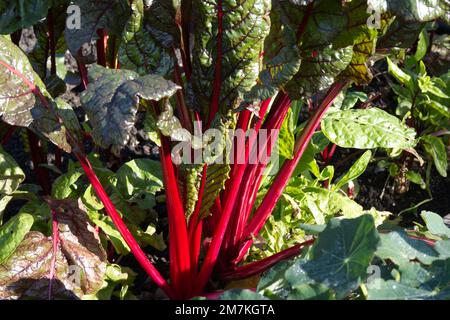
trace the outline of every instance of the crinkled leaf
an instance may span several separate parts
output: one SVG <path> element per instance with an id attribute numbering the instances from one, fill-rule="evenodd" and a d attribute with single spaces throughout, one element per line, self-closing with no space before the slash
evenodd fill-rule
<path id="1" fill-rule="evenodd" d="M 106 268 L 106 253 L 101 245 L 99 237 L 89 219 L 85 209 L 79 201 L 73 200 L 62 200 L 58 201 L 54 200 L 51 204 L 57 212 L 58 226 L 61 243 L 61 249 L 69 264 L 78 266 L 83 272 L 81 279 L 81 288 L 85 294 L 96 292 L 101 285 Z"/>
<path id="2" fill-rule="evenodd" d="M 355 39 L 353 49 L 353 55 L 351 60 L 347 68 L 342 72 L 341 77 L 346 77 L 351 79 L 357 84 L 367 84 L 371 82 L 373 76 L 370 70 L 369 59 L 373 54 L 375 50 L 377 37 L 378 34 L 376 30 L 368 28 L 363 32 Z"/>
<path id="3" fill-rule="evenodd" d="M 398 118 L 378 108 L 373 108 L 369 109 L 346 110 L 329 113 L 325 116 L 321 123 L 321 127 L 324 134 L 334 143 L 342 147 L 347 148 L 370 149 L 379 147 L 384 148 L 398 148 L 405 149 L 414 147 L 416 143 L 415 138 L 415 131 L 400 122 Z"/>
<path id="4" fill-rule="evenodd" d="M 149 3 L 146 6 L 146 10 L 149 14 L 146 16 L 146 20 L 149 26 L 148 30 L 159 43 L 165 47 L 179 46 L 180 36 L 181 7 L 181 0 L 154 0 L 150 1 L 143 1 Z"/>
<path id="5" fill-rule="evenodd" d="M 52 101 L 50 101 L 51 111 L 39 104 L 32 110 L 33 117 L 33 121 L 29 127 L 38 134 L 41 134 L 61 149 L 68 153 L 72 153 L 72 142 L 82 141 L 81 132 L 81 128 L 76 115 L 71 106 L 66 101 L 59 97 Z"/>
<path id="6" fill-rule="evenodd" d="M 155 13 L 151 8 L 144 6 L 144 0 L 135 0 L 131 5 L 132 13 L 125 27 L 119 49 L 119 56 L 121 67 L 125 69 L 129 69 L 134 71 L 141 75 L 152 73 L 167 75 L 172 69 L 174 62 L 171 56 L 165 49 L 158 46 L 155 39 L 150 32 L 146 19 L 152 17 L 156 18 Z M 168 1 L 153 1 L 152 4 L 165 5 Z"/>
<path id="7" fill-rule="evenodd" d="M 127 70 L 111 70 L 98 66 L 91 68 L 92 72 L 91 76 L 94 80 L 83 95 L 81 99 L 93 129 L 92 133 L 96 143 L 104 148 L 113 147 L 113 151 L 117 152 L 129 141 L 129 133 L 136 120 L 137 109 L 140 99 L 149 100 L 158 100 L 169 97 L 174 94 L 179 87 L 172 82 L 157 75 L 148 75 L 139 77 L 137 73 Z"/>
<path id="8" fill-rule="evenodd" d="M 445 0 L 406 0 L 402 1 L 390 0 L 369 0 L 370 7 L 381 16 L 393 17 L 393 21 L 388 28 L 384 36 L 379 39 L 378 46 L 382 48 L 396 47 L 409 48 L 415 42 L 426 22 L 431 21 L 440 17 L 448 19 L 450 14 L 448 8 L 448 2 Z"/>
<path id="9" fill-rule="evenodd" d="M 264 68 L 260 72 L 256 83 L 249 92 L 244 95 L 245 102 L 250 103 L 254 103 L 274 96 L 278 90 L 284 86 L 299 70 L 301 62 L 300 52 L 297 47 L 295 32 L 289 26 L 281 25 L 279 9 L 274 8 L 280 5 L 276 0 L 271 3 L 273 7 L 270 13 L 270 18 L 271 26 L 270 31 L 264 42 L 264 53 L 263 60 Z"/>
<path id="10" fill-rule="evenodd" d="M 162 135 L 169 137 L 174 141 L 189 141 L 193 142 L 192 139 L 196 137 L 191 136 L 190 132 L 182 126 L 181 121 L 174 114 L 173 108 L 170 103 L 165 103 L 162 112 L 160 113 L 156 122 L 156 127 L 158 128 Z"/>
<path id="11" fill-rule="evenodd" d="M 51 264 L 53 255 L 52 248 L 52 239 L 39 232 L 31 231 L 17 248 L 13 255 L 6 261 L 0 265 L 0 299 L 17 299 L 21 298 L 42 299 L 47 299 L 50 281 L 49 277 Z M 74 279 L 70 279 L 74 271 L 69 269 L 69 264 L 60 250 L 57 253 L 55 267 L 55 275 L 52 290 L 52 297 L 62 299 L 76 299 L 81 294 L 81 290 L 76 285 Z"/>
<path id="12" fill-rule="evenodd" d="M 346 70 L 341 77 L 350 77 L 359 82 L 363 82 L 370 78 L 370 74 L 365 64 L 361 65 L 363 58 L 373 51 L 374 33 L 368 29 L 366 21 L 369 16 L 367 12 L 367 2 L 362 0 L 348 2 L 332 1 L 299 2 L 293 1 L 280 1 L 282 21 L 297 32 L 299 48 L 301 52 L 302 64 L 299 71 L 292 81 L 288 84 L 287 88 L 291 96 L 298 99 L 304 95 L 311 96 L 321 90 L 327 89 L 336 79 L 339 74 Z M 352 61 L 353 66 L 348 67 Z"/>
<path id="13" fill-rule="evenodd" d="M 328 45 L 319 51 L 302 51 L 302 65 L 299 72 L 294 77 L 287 85 L 286 88 L 294 99 L 299 99 L 306 95 L 310 96 L 322 90 L 326 89 L 334 83 L 336 78 L 341 72 L 347 68 L 352 58 L 353 52 L 352 46 L 348 46 L 343 48 L 334 49 L 332 45 Z"/>
<path id="14" fill-rule="evenodd" d="M 34 220 L 33 216 L 29 214 L 23 213 L 14 216 L 4 225 L 0 227 L 0 264 L 4 262 L 16 249 L 30 230 L 33 224 Z"/>
<path id="15" fill-rule="evenodd" d="M 185 215 L 187 219 L 192 215 L 195 209 L 198 199 L 198 195 L 200 186 L 201 174 L 204 166 L 197 164 L 198 165 L 192 164 L 183 164 L 180 166 L 180 170 L 185 178 L 186 182 L 180 187 L 184 188 L 183 194 L 186 194 L 185 211 Z"/>
<path id="16" fill-rule="evenodd" d="M 238 98 L 240 98 L 253 87 L 258 77 L 259 69 L 259 57 L 262 50 L 262 43 L 269 31 L 269 20 L 270 1 L 264 0 L 245 0 L 233 1 L 227 0 L 201 1 L 197 0 L 192 3 L 198 11 L 195 17 L 195 40 L 192 54 L 193 60 L 192 87 L 194 95 L 190 104 L 208 114 L 214 83 L 220 87 L 218 106 L 220 111 L 225 114 L 229 110 L 234 108 Z M 220 27 L 218 19 L 218 9 L 223 12 Z M 215 83 L 214 79 L 219 70 L 220 70 L 220 81 Z M 221 42 L 220 48 L 217 47 L 220 40 Z"/>
<path id="17" fill-rule="evenodd" d="M 209 211 L 219 193 L 225 188 L 225 182 L 229 179 L 230 166 L 227 164 L 213 164 L 208 166 L 207 171 L 205 190 L 203 195 L 201 207 L 200 212 L 200 216 L 205 217 L 209 215 Z"/>
<path id="18" fill-rule="evenodd" d="M 49 200 L 53 208 L 57 213 L 60 244 L 56 252 L 56 263 L 53 284 L 52 296 L 58 298 L 72 298 L 81 297 L 85 294 L 92 294 L 99 290 L 103 283 L 103 279 L 106 269 L 106 254 L 100 243 L 98 235 L 90 223 L 84 208 L 80 207 L 80 204 L 72 200 Z M 39 232 L 33 231 L 27 234 L 22 242 L 8 259 L 0 265 L 0 297 L 5 299 L 28 298 L 42 299 L 48 297 L 49 278 L 53 253 L 52 238 L 45 236 Z"/>
<path id="19" fill-rule="evenodd" d="M 427 22 L 436 19 L 445 14 L 449 15 L 445 10 L 447 5 L 445 0 L 405 0 L 401 1 L 391 0 L 369 0 L 368 2 L 373 9 L 381 13 L 388 12 L 403 19 L 404 21 L 413 22 Z"/>
<path id="20" fill-rule="evenodd" d="M 8 124 L 28 127 L 34 119 L 31 112 L 36 102 L 36 98 L 29 85 L 25 84 L 23 79 L 12 72 L 5 67 L 4 63 L 8 65 L 22 74 L 24 78 L 30 82 L 32 87 L 37 86 L 41 89 L 45 89 L 43 84 L 28 62 L 26 55 L 5 36 L 0 36 L 0 115 L 3 115 L 2 120 Z"/>
<path id="21" fill-rule="evenodd" d="M 391 47 L 410 48 L 414 44 L 425 24 L 420 22 L 406 22 L 398 17 L 392 17 L 393 21 L 391 22 L 384 35 L 378 38 L 377 43 L 377 47 L 382 48 L 393 48 Z"/>
<path id="22" fill-rule="evenodd" d="M 341 193 L 321 188 L 311 187 L 303 188 L 305 199 L 305 207 L 313 216 L 317 224 L 324 224 L 327 217 L 330 217 L 338 215 L 342 215 L 348 217 L 355 217 L 361 215 L 363 212 L 363 208 L 357 203 Z M 290 187 L 286 189 L 287 194 L 293 190 Z"/>
<path id="23" fill-rule="evenodd" d="M 21 168 L 18 165 L 12 156 L 5 152 L 0 145 L 0 194 L 10 194 L 14 192 L 25 179 L 25 175 Z"/>
<path id="24" fill-rule="evenodd" d="M 71 145 L 68 140 L 67 135 L 67 128 L 73 129 L 78 125 L 78 120 L 69 105 L 59 98 L 53 102 L 42 81 L 34 71 L 25 54 L 6 37 L 0 35 L 0 112 L 3 116 L 2 120 L 12 125 L 28 127 L 40 134 L 44 135 L 48 139 L 66 152 L 71 152 Z M 64 120 L 69 120 L 70 124 L 66 127 L 58 121 L 58 117 Z M 47 100 L 47 105 L 43 105 L 42 99 Z M 16 71 L 11 72 L 10 68 Z"/>

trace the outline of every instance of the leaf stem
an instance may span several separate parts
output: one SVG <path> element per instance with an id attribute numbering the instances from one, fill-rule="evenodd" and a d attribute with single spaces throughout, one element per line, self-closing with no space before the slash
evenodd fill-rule
<path id="1" fill-rule="evenodd" d="M 30 147 L 30 152 L 36 177 L 39 183 L 42 188 L 45 195 L 49 195 L 51 190 L 50 182 L 50 178 L 47 170 L 46 170 L 40 166 L 42 163 L 47 164 L 47 160 L 46 155 L 43 150 L 41 144 L 40 140 L 34 132 L 27 128 L 28 134 L 27 133 L 28 138 Z"/>
<path id="2" fill-rule="evenodd" d="M 60 241 L 59 236 L 58 222 L 55 210 L 52 207 L 51 211 L 52 219 L 52 246 L 53 244 L 52 252 L 52 256 L 50 270 L 49 278 L 48 295 L 48 300 L 51 300 L 53 295 L 52 292 L 56 268 L 56 263 L 59 244 Z"/>
<path id="3" fill-rule="evenodd" d="M 227 272 L 220 275 L 220 279 L 228 281 L 233 280 L 237 280 L 250 277 L 261 273 L 265 271 L 281 261 L 289 259 L 299 255 L 304 247 L 312 245 L 314 242 L 314 238 L 306 241 L 261 260 L 250 263 Z"/>
<path id="4" fill-rule="evenodd" d="M 53 13 L 51 9 L 49 9 L 47 16 L 47 22 L 49 33 L 49 40 L 48 38 L 50 50 L 51 68 L 51 75 L 56 75 L 57 72 L 56 67 L 56 43 L 54 27 L 54 22 Z M 46 67 L 46 62 L 45 65 Z"/>
<path id="5" fill-rule="evenodd" d="M 332 85 L 321 104 L 298 138 L 294 147 L 294 155 L 293 159 L 286 160 L 274 180 L 262 202 L 255 212 L 252 219 L 249 224 L 245 229 L 243 239 L 247 239 L 241 247 L 248 247 L 248 243 L 252 243 L 252 236 L 258 234 L 273 210 L 297 165 L 312 137 L 321 120 L 336 97 L 347 84 L 349 82 L 346 81 L 342 82 L 338 82 Z"/>
<path id="6" fill-rule="evenodd" d="M 96 42 L 97 52 L 97 63 L 102 66 L 105 67 L 107 66 L 106 52 L 107 48 L 108 36 L 106 30 L 103 28 L 97 31 L 99 38 Z"/>
<path id="7" fill-rule="evenodd" d="M 185 103 L 184 96 L 184 89 L 180 71 L 178 64 L 179 63 L 175 63 L 174 70 L 174 82 L 181 87 L 181 89 L 176 91 L 176 96 L 177 104 L 179 108 L 181 116 L 181 120 L 183 127 L 187 129 L 189 132 L 193 133 L 193 126 L 191 117 L 188 109 Z M 176 58 L 175 54 L 174 55 Z"/>
<path id="8" fill-rule="evenodd" d="M 189 251 L 189 241 L 184 210 L 179 191 L 171 156 L 169 139 L 161 134 L 161 142 L 160 153 L 164 184 L 166 192 L 166 200 L 169 223 L 169 238 L 170 270 L 172 283 L 178 296 L 186 294 L 191 290 L 190 272 L 191 265 Z"/>
<path id="9" fill-rule="evenodd" d="M 181 21 L 180 25 L 181 29 L 181 55 L 183 63 L 183 67 L 187 80 L 189 81 L 191 76 L 192 70 L 190 55 L 190 23 L 192 7 L 192 0 L 181 0 Z"/>
<path id="10" fill-rule="evenodd" d="M 93 169 L 87 157 L 83 154 L 75 153 L 77 159 L 85 172 L 97 195 L 105 207 L 106 211 L 113 221 L 114 224 L 122 236 L 129 247 L 132 253 L 141 266 L 152 279 L 166 294 L 170 298 L 175 298 L 176 296 L 173 290 L 166 281 L 151 263 L 135 239 L 132 235 L 120 216 L 100 182 Z"/>
<path id="11" fill-rule="evenodd" d="M 217 38 L 216 48 L 217 52 L 216 57 L 215 64 L 213 88 L 210 106 L 209 111 L 209 115 L 208 119 L 207 128 L 209 128 L 211 123 L 219 109 L 220 96 L 222 80 L 221 78 L 222 76 L 221 70 L 222 66 L 222 46 L 223 28 L 222 21 L 223 17 L 222 6 L 222 0 L 217 0 L 217 33 L 216 40 Z"/>

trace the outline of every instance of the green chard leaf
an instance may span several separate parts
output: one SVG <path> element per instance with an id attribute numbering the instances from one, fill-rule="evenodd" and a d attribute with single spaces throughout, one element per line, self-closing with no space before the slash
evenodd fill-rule
<path id="1" fill-rule="evenodd" d="M 174 94 L 179 87 L 172 82 L 158 75 L 148 75 L 140 77 L 137 73 L 129 70 L 118 70 L 108 69 L 95 65 L 90 70 L 90 75 L 93 80 L 84 93 L 81 98 L 82 103 L 93 129 L 92 134 L 96 143 L 104 148 L 108 148 L 112 145 L 112 150 L 117 153 L 128 142 L 130 131 L 136 121 L 137 107 L 141 99 L 146 100 L 158 100 L 169 97 Z"/>
<path id="2" fill-rule="evenodd" d="M 241 0 L 237 1 L 223 0 L 205 1 L 197 0 L 192 2 L 198 10 L 195 23 L 195 40 L 192 54 L 193 58 L 193 70 L 191 82 L 193 95 L 191 94 L 192 100 L 187 102 L 197 110 L 202 110 L 207 115 L 211 102 L 217 104 L 218 110 L 225 114 L 236 107 L 238 100 L 253 87 L 258 77 L 260 60 L 260 55 L 263 49 L 261 44 L 269 32 L 270 21 L 269 17 L 270 1 L 266 0 Z M 220 79 L 216 79 L 220 74 Z"/>
<path id="3" fill-rule="evenodd" d="M 377 47 L 384 48 L 396 47 L 407 48 L 412 46 L 418 37 L 426 22 L 434 20 L 440 17 L 448 19 L 450 14 L 448 8 L 448 4 L 446 0 L 406 0 L 402 1 L 390 0 L 369 0 L 368 3 L 371 9 L 382 17 L 387 17 L 391 19 L 391 23 L 388 27 L 384 35 L 378 39 Z"/>
<path id="4" fill-rule="evenodd" d="M 144 1 L 146 4 L 148 14 L 146 17 L 149 26 L 148 30 L 157 41 L 163 46 L 167 48 L 179 46 L 180 32 L 181 8 L 181 0 L 154 0 L 150 1 Z"/>
<path id="5" fill-rule="evenodd" d="M 200 185 L 201 179 L 201 174 L 203 170 L 203 165 L 199 164 L 180 164 L 180 170 L 187 181 L 179 187 L 183 189 L 183 194 L 186 194 L 185 213 L 186 218 L 189 219 L 194 212 L 197 204 Z"/>
<path id="6" fill-rule="evenodd" d="M 136 72 L 140 75 L 145 75 L 150 73 L 154 73 L 162 75 L 167 75 L 172 70 L 174 62 L 172 57 L 166 49 L 159 47 L 149 28 L 149 21 L 150 17 L 154 17 L 155 13 L 151 7 L 146 7 L 143 0 L 137 0 L 132 2 L 131 7 L 132 13 L 126 25 L 119 48 L 119 59 L 122 68 L 132 70 Z M 163 5 L 170 1 L 153 1 L 152 4 L 158 3 Z"/>
<path id="7" fill-rule="evenodd" d="M 323 133 L 334 143 L 341 147 L 350 148 L 366 149 L 379 148 L 398 148 L 405 149 L 414 147 L 416 143 L 414 129 L 408 127 L 400 122 L 398 118 L 378 108 L 372 108 L 370 109 L 346 110 L 333 112 L 329 112 L 324 118 L 321 123 Z"/>
<path id="8" fill-rule="evenodd" d="M 366 22 L 369 16 L 367 12 L 367 1 L 358 0 L 344 3 L 337 1 L 322 1 L 308 2 L 280 1 L 282 21 L 292 29 L 297 30 L 298 46 L 301 52 L 302 62 L 301 69 L 286 87 L 290 95 L 294 98 L 299 98 L 304 95 L 311 96 L 321 90 L 325 90 L 338 78 L 350 78 L 359 83 L 368 82 L 371 78 L 371 74 L 366 64 L 369 56 L 373 52 L 375 47 L 376 31 L 369 29 Z"/>
<path id="9" fill-rule="evenodd" d="M 294 30 L 290 27 L 286 25 L 282 25 L 280 18 L 279 1 L 273 1 L 270 13 L 270 18 L 271 26 L 270 31 L 264 42 L 263 68 L 260 72 L 256 83 L 249 92 L 245 93 L 244 100 L 246 104 L 255 104 L 262 100 L 269 98 L 275 95 L 278 90 L 284 87 L 289 80 L 298 72 L 301 62 L 300 52 L 297 47 L 296 40 L 296 36 Z"/>
<path id="10" fill-rule="evenodd" d="M 441 0 L 406 0 L 402 1 L 390 0 L 369 0 L 368 2 L 373 9 L 381 13 L 388 12 L 409 22 L 427 22 L 438 18 L 449 13 L 445 11 L 445 1 Z"/>
<path id="11" fill-rule="evenodd" d="M 23 51 L 12 43 L 8 38 L 0 35 L 0 113 L 3 117 L 2 120 L 12 125 L 28 127 L 37 133 L 46 137 L 52 142 L 65 151 L 71 153 L 72 147 L 68 140 L 68 129 L 74 130 L 78 130 L 79 126 L 77 118 L 70 106 L 64 101 L 60 99 L 53 100 L 47 91 L 44 84 L 37 74 L 34 72 L 32 67 Z M 59 120 L 69 120 L 68 126 L 62 124 Z M 70 134 L 77 134 L 80 132 L 74 131 Z M 43 100 L 47 101 L 45 106 Z"/>
<path id="12" fill-rule="evenodd" d="M 323 48 L 319 51 L 302 51 L 302 65 L 299 72 L 294 77 L 286 86 L 286 88 L 292 98 L 299 99 L 303 97 L 303 95 L 311 96 L 316 93 L 329 87 L 334 83 L 337 76 L 348 67 L 353 55 L 353 49 L 351 45 L 344 48 L 335 49 L 331 44 Z"/>
<path id="13" fill-rule="evenodd" d="M 200 211 L 200 216 L 203 218 L 208 216 L 210 212 L 209 211 L 215 200 L 219 194 L 225 187 L 225 182 L 229 179 L 230 167 L 228 164 L 213 164 L 208 166 L 207 170 L 206 183 Z"/>

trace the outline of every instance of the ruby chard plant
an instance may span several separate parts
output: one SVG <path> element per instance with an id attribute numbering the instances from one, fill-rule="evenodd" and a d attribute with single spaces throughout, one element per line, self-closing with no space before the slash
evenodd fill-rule
<path id="1" fill-rule="evenodd" d="M 131 253 L 152 280 L 171 299 L 191 298 L 216 289 L 223 282 L 259 274 L 282 260 L 298 255 L 304 247 L 313 243 L 313 238 L 258 261 L 245 262 L 249 249 L 269 218 L 293 175 L 299 176 L 297 168 L 318 128 L 330 142 L 340 146 L 364 149 L 387 148 L 411 149 L 415 146 L 415 131 L 380 109 L 362 110 L 341 110 L 331 105 L 353 83 L 360 85 L 371 82 L 371 63 L 393 46 L 400 46 L 417 37 L 425 23 L 442 16 L 448 19 L 448 4 L 444 1 L 361 1 L 314 0 L 310 1 L 254 0 L 232 1 L 161 0 L 157 1 L 129 0 L 106 1 L 102 0 L 50 1 L 32 1 L 0 2 L 0 112 L 4 123 L 8 125 L 3 142 L 8 141 L 8 131 L 18 127 L 28 128 L 35 172 L 42 189 L 36 194 L 19 189 L 24 174 L 6 152 L 2 151 L 6 172 L 2 189 L 2 202 L 22 195 L 35 206 L 40 200 L 50 213 L 35 216 L 22 212 L 4 224 L 0 239 L 9 245 L 0 254 L 2 270 L 17 270 L 24 261 L 38 259 L 41 263 L 26 275 L 9 271 L 0 281 L 0 295 L 20 297 L 33 292 L 29 279 L 39 280 L 40 286 L 48 286 L 49 297 L 59 290 L 71 291 L 78 297 L 97 293 L 105 282 L 117 278 L 110 265 L 106 266 L 110 249 Z M 134 191 L 146 189 L 155 193 L 164 189 L 168 223 L 169 279 L 162 276 L 143 249 L 146 239 L 137 225 L 144 220 L 132 215 L 126 201 L 140 201 Z M 91 140 L 100 151 L 118 159 L 132 137 L 135 124 L 141 115 L 145 117 L 144 126 L 148 139 L 158 145 L 160 164 L 136 159 L 114 172 L 104 167 L 98 159 L 90 155 L 86 140 Z M 80 124 L 74 111 L 61 95 L 66 84 L 58 73 L 57 57 L 68 50 L 75 59 L 80 79 L 81 103 L 89 122 Z M 62 152 L 70 162 L 67 173 L 60 176 L 51 187 L 42 146 L 46 139 L 56 146 L 55 165 L 60 173 Z M 37 43 L 32 51 L 26 53 L 19 47 L 21 29 L 34 26 Z M 291 105 L 307 100 L 311 105 L 309 118 L 297 117 L 292 121 L 293 131 L 284 122 L 293 115 Z M 62 276 L 72 264 L 78 266 L 83 275 L 81 283 L 75 285 Z M 90 182 L 81 195 L 67 192 L 82 175 Z M 408 39 L 395 37 L 402 28 L 409 28 Z M 96 60 L 86 54 L 87 48 L 96 51 Z M 142 174 L 149 184 L 136 186 Z M 51 222 L 51 234 L 47 236 L 45 224 Z M 281 166 L 272 165 L 277 155 Z M 257 196 L 264 183 L 263 198 Z M 160 168 L 162 185 L 156 177 Z M 220 133 L 211 137 L 208 132 Z"/>

